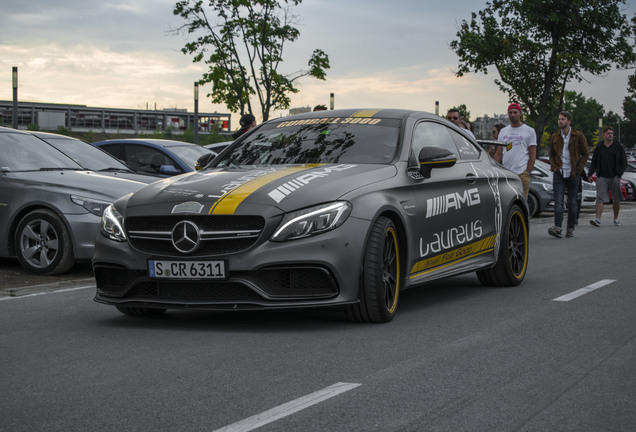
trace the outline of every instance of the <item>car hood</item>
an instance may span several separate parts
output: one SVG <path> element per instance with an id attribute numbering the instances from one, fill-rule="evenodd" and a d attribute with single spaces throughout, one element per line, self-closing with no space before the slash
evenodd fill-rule
<path id="1" fill-rule="evenodd" d="M 85 197 L 99 199 L 111 202 L 122 196 L 140 189 L 147 185 L 144 183 L 111 176 L 98 174 L 92 171 L 58 170 L 50 171 L 8 172 L 7 177 L 13 181 L 22 183 L 26 187 L 45 190 L 52 193 L 80 194 Z"/>
<path id="2" fill-rule="evenodd" d="M 221 168 L 195 172 L 173 177 L 150 184 L 130 197 L 127 204 L 128 210 L 137 213 L 133 208 L 151 206 L 153 210 L 147 209 L 139 215 L 148 211 L 152 214 L 182 213 L 223 214 L 251 214 L 263 211 L 263 207 L 277 208 L 285 212 L 335 200 L 352 191 L 368 184 L 394 177 L 398 171 L 394 165 L 345 164 L 305 164 L 250 168 Z"/>
<path id="3" fill-rule="evenodd" d="M 164 177 L 162 177 L 155 175 L 139 173 L 132 171 L 115 170 L 111 171 L 96 171 L 95 174 L 106 176 L 135 181 L 147 184 L 154 182 Z"/>

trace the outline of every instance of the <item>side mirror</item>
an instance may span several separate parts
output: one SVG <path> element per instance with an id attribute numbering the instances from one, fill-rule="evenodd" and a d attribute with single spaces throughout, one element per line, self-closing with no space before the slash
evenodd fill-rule
<path id="1" fill-rule="evenodd" d="M 218 155 L 215 153 L 209 153 L 203 155 L 198 158 L 195 164 L 195 170 L 201 170 L 213 159 Z"/>
<path id="2" fill-rule="evenodd" d="M 438 147 L 423 147 L 419 154 L 420 172 L 424 178 L 430 178 L 432 168 L 446 168 L 454 166 L 457 160 L 456 155 L 446 149 Z"/>
<path id="3" fill-rule="evenodd" d="M 173 175 L 178 173 L 178 170 L 172 165 L 161 165 L 159 171 L 162 174 L 166 174 Z"/>

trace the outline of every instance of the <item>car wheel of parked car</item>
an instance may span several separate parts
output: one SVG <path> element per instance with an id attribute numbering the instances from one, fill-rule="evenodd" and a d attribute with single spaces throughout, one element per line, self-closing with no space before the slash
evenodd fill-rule
<path id="1" fill-rule="evenodd" d="M 528 199 L 527 201 L 529 209 L 529 217 L 534 217 L 538 212 L 539 214 L 539 201 L 537 197 L 532 193 L 528 193 Z"/>
<path id="2" fill-rule="evenodd" d="M 501 239 L 497 262 L 494 267 L 487 269 L 477 271 L 477 275 L 481 283 L 488 286 L 515 286 L 520 284 L 523 280 L 527 271 L 528 257 L 528 225 L 527 220 L 520 207 L 515 204 L 509 212 L 505 224 Z"/>
<path id="3" fill-rule="evenodd" d="M 18 260 L 24 269 L 33 273 L 45 275 L 54 275 L 66 272 L 74 265 L 74 259 L 70 235 L 62 220 L 52 211 L 45 209 L 32 211 L 22 218 L 16 230 L 15 247 Z"/>
<path id="4" fill-rule="evenodd" d="M 125 315 L 139 317 L 148 317 L 157 316 L 163 314 L 167 309 L 155 308 L 133 307 L 120 306 L 116 306 L 117 310 L 118 310 Z"/>
<path id="5" fill-rule="evenodd" d="M 380 217 L 372 226 L 364 258 L 360 303 L 348 307 L 347 312 L 349 319 L 361 322 L 387 322 L 393 319 L 397 309 L 400 284 L 399 242 L 397 230 L 393 222 L 388 217 Z"/>

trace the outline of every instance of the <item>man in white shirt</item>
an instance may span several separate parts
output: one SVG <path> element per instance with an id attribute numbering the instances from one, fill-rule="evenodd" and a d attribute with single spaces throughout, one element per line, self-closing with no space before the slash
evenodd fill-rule
<path id="1" fill-rule="evenodd" d="M 503 166 L 518 175 L 522 181 L 525 197 L 528 197 L 530 181 L 530 173 L 533 169 L 536 158 L 537 141 L 534 129 L 521 122 L 521 117 L 522 113 L 521 106 L 517 103 L 511 103 L 508 108 L 508 115 L 510 124 L 502 129 L 499 134 L 498 140 L 505 143 L 506 147 L 498 147 L 494 157 L 496 161 L 502 163 Z"/>

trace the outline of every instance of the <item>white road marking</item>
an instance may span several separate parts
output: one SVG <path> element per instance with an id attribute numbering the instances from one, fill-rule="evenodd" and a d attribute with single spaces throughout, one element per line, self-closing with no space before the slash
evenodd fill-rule
<path id="1" fill-rule="evenodd" d="M 564 302 L 569 301 L 602 287 L 614 282 L 616 280 L 604 279 L 588 286 L 559 297 L 552 300 L 555 301 L 562 301 Z"/>
<path id="2" fill-rule="evenodd" d="M 13 300 L 31 297 L 46 295 L 57 293 L 73 291 L 91 288 L 95 288 L 95 283 L 90 285 L 80 286 L 76 287 L 60 289 L 51 291 L 46 291 L 35 293 L 23 295 L 12 296 L 0 297 L 0 301 L 9 300 Z"/>
<path id="3" fill-rule="evenodd" d="M 305 396 L 258 414 L 235 423 L 228 425 L 213 432 L 247 432 L 292 414 L 357 387 L 361 385 L 356 383 L 337 383 L 333 385 Z"/>

